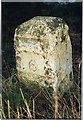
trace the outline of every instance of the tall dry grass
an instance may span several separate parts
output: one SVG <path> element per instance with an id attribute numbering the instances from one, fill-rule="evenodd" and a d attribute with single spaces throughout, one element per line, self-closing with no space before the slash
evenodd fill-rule
<path id="1" fill-rule="evenodd" d="M 12 75 L 8 78 L 7 79 L 3 77 L 2 85 L 3 83 L 2 92 L 2 118 L 7 119 L 5 118 L 18 119 L 16 118 L 21 119 L 23 118 L 28 119 L 33 119 L 38 118 L 45 119 L 50 118 L 50 119 L 55 117 L 56 115 L 58 119 L 59 118 L 65 118 L 63 119 L 70 118 L 74 119 L 79 118 L 81 118 L 81 61 L 79 61 L 78 68 L 78 75 L 77 82 L 75 81 L 74 83 L 75 85 L 73 93 L 71 90 L 61 98 L 57 98 L 57 102 L 56 100 L 54 105 L 54 100 L 52 96 L 48 90 L 40 88 L 40 92 L 39 90 L 37 94 L 35 94 L 33 88 L 32 91 L 30 91 L 21 83 L 20 82 L 15 72 L 11 73 Z M 57 108 L 56 110 L 53 108 Z"/>

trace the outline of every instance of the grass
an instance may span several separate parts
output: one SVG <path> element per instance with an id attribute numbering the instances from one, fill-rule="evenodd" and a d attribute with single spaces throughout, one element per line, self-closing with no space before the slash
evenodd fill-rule
<path id="1" fill-rule="evenodd" d="M 81 97 L 80 78 L 80 72 L 81 62 L 79 62 L 78 67 L 78 80 L 79 81 L 75 82 L 75 87 L 73 93 L 71 89 L 70 91 L 61 98 L 58 98 L 58 102 L 55 103 L 57 104 L 53 104 L 54 99 L 53 98 L 51 92 L 44 88 L 40 88 L 40 89 L 34 85 L 29 87 L 25 86 L 24 84 L 20 82 L 15 72 L 11 72 L 14 73 L 8 78 L 7 79 L 3 77 L 2 86 L 3 84 L 2 91 L 2 118 L 8 118 L 15 119 L 19 118 L 20 119 L 24 118 L 29 119 L 42 118 L 40 119 L 54 118 L 55 114 L 55 110 L 54 109 L 56 106 L 57 110 L 57 114 L 58 118 L 65 118 L 63 119 L 70 118 L 81 118 Z M 36 92 L 37 90 L 37 94 Z"/>

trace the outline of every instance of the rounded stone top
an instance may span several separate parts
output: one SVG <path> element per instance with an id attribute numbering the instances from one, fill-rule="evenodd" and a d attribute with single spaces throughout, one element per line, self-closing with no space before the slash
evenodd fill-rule
<path id="1" fill-rule="evenodd" d="M 32 38 L 39 39 L 41 35 L 42 37 L 43 35 L 43 37 L 47 35 L 47 32 L 49 35 L 49 33 L 53 35 L 57 29 L 66 29 L 68 32 L 68 27 L 64 21 L 63 22 L 62 18 L 55 17 L 43 16 L 37 16 L 31 19 L 26 22 L 25 22 L 17 27 L 15 31 L 15 35 L 19 37 L 28 38 Z"/>

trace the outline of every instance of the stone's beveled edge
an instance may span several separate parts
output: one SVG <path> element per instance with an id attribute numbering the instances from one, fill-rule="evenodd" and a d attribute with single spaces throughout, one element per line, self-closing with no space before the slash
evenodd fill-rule
<path id="1" fill-rule="evenodd" d="M 67 25 L 63 19 L 58 17 L 44 16 L 37 16 L 35 17 L 34 17 L 31 19 L 25 22 L 18 26 L 15 30 L 15 36 L 20 37 L 26 37 L 25 34 L 28 29 L 29 24 L 31 24 L 33 26 L 36 24 L 40 23 L 40 24 L 45 26 L 43 27 L 48 27 L 52 32 L 54 30 L 55 32 L 56 28 L 60 27 L 61 23 L 64 27 L 65 24 L 66 26 L 67 31 L 69 29 Z M 32 37 L 33 38 L 38 39 L 36 35 L 35 37 L 33 34 L 33 36 L 28 33 L 27 32 L 27 36 L 28 38 Z"/>

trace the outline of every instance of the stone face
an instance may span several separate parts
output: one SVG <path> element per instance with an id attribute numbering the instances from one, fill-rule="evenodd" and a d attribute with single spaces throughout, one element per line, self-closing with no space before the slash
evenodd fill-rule
<path id="1" fill-rule="evenodd" d="M 72 48 L 70 39 L 68 31 L 68 27 L 64 21 L 60 18 L 54 17 L 42 17 L 38 16 L 22 24 L 16 28 L 14 38 L 14 42 L 16 54 L 16 67 L 18 74 L 19 77 L 21 81 L 28 85 L 29 82 L 31 81 L 39 83 L 42 86 L 50 87 L 50 85 L 53 89 L 55 94 L 59 94 L 61 91 L 61 94 L 67 91 L 69 88 L 72 82 L 73 77 L 72 62 Z"/>

